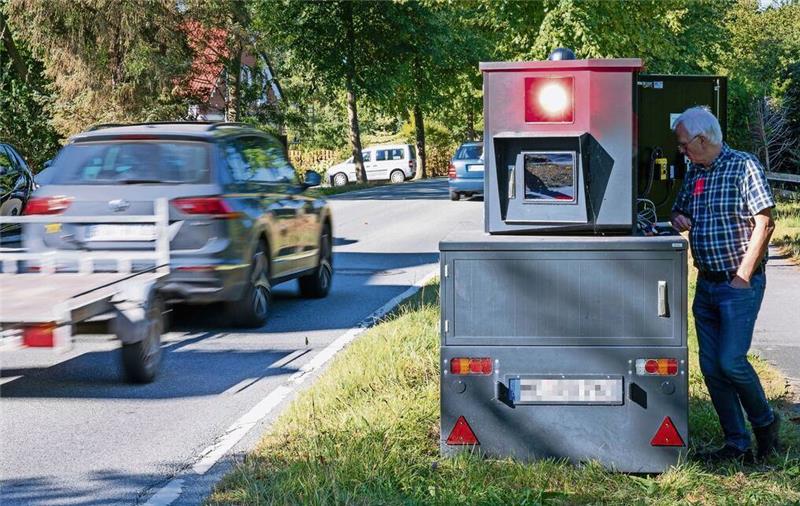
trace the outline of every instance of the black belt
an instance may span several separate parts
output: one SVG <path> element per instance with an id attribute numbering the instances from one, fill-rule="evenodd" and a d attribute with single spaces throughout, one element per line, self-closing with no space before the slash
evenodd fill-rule
<path id="1" fill-rule="evenodd" d="M 736 271 L 708 271 L 698 270 L 698 277 L 707 281 L 716 282 L 728 282 L 736 277 Z M 753 271 L 752 275 L 760 274 L 764 272 L 764 267 L 762 263 Z"/>

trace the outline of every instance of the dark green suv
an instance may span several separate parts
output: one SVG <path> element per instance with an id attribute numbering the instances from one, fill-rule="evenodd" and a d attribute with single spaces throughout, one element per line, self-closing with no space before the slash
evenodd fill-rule
<path id="1" fill-rule="evenodd" d="M 152 123 L 148 124 L 101 126 L 77 135 L 59 152 L 27 207 L 26 214 L 100 215 L 153 214 L 155 199 L 169 198 L 171 272 L 162 292 L 168 302 L 202 303 L 225 302 L 231 325 L 261 327 L 267 320 L 272 286 L 297 278 L 302 296 L 325 297 L 332 282 L 332 216 L 326 201 L 306 195 L 307 188 L 320 184 L 320 175 L 310 171 L 300 183 L 281 143 L 268 134 L 247 126 L 229 123 Z M 23 242 L 30 251 L 53 249 L 124 250 L 152 248 L 153 231 L 142 225 L 91 225 L 67 223 L 55 234 L 42 225 L 26 225 Z"/>

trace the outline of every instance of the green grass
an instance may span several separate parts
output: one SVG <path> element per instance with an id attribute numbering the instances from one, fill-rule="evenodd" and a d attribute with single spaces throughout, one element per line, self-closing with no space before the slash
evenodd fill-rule
<path id="1" fill-rule="evenodd" d="M 711 467 L 689 460 L 658 476 L 640 476 L 608 472 L 596 463 L 578 467 L 559 461 L 548 460 L 529 464 L 464 455 L 454 459 L 442 459 L 439 454 L 439 322 L 438 285 L 429 285 L 388 319 L 367 332 L 341 353 L 314 385 L 300 395 L 251 454 L 219 484 L 207 503 L 219 504 L 495 504 L 800 504 L 800 430 L 790 422 L 785 423 L 782 435 L 787 449 L 781 458 L 775 457 L 768 465 Z M 695 335 L 691 335 L 690 426 L 692 447 L 721 443 L 719 426 L 698 370 Z M 780 405 L 786 399 L 786 384 L 780 374 L 761 360 L 752 358 L 770 400 Z"/>
<path id="2" fill-rule="evenodd" d="M 785 251 L 796 259 L 800 260 L 800 200 L 784 200 L 779 202 L 774 212 L 774 216 L 776 227 L 772 236 L 772 243 Z"/>

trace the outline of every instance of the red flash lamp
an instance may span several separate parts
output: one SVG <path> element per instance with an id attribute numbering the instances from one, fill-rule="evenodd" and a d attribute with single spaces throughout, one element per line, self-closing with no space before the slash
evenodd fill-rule
<path id="1" fill-rule="evenodd" d="M 574 119 L 574 82 L 573 77 L 531 77 L 525 79 L 525 123 L 572 123 Z"/>

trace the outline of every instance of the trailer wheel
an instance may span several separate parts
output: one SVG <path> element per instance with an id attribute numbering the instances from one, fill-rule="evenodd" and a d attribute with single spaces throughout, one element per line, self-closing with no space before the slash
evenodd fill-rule
<path id="1" fill-rule="evenodd" d="M 152 294 L 146 305 L 146 322 L 143 326 L 144 334 L 143 339 L 135 343 L 123 344 L 122 349 L 122 362 L 125 373 L 129 381 L 136 383 L 149 383 L 154 380 L 160 365 L 162 355 L 161 344 L 161 335 L 163 328 L 163 314 L 165 310 L 164 302 L 160 295 Z"/>

